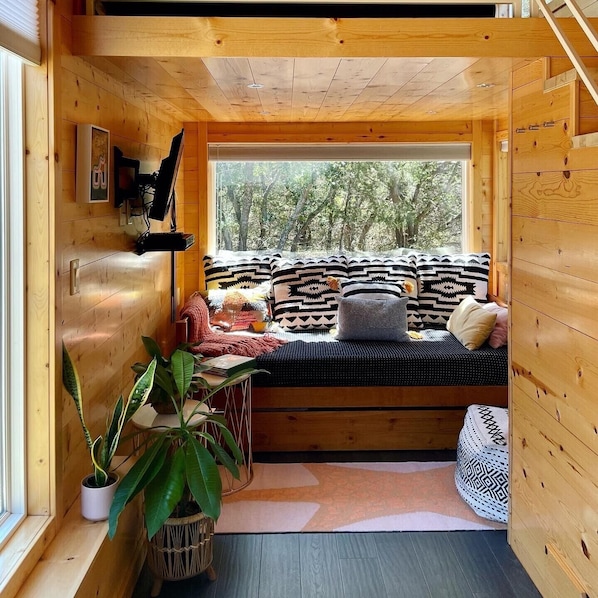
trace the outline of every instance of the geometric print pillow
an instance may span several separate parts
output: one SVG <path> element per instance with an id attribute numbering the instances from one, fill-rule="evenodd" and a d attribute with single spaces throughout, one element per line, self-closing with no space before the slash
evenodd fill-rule
<path id="1" fill-rule="evenodd" d="M 409 291 L 405 290 L 403 296 L 408 296 L 407 311 L 408 328 L 413 329 L 421 329 L 423 326 L 419 311 L 418 291 L 416 279 L 416 270 L 415 257 L 411 255 L 391 257 L 354 257 L 348 258 L 348 272 L 352 281 L 367 281 L 399 284 L 405 289 L 405 283 L 411 283 Z"/>
<path id="2" fill-rule="evenodd" d="M 272 259 L 280 257 L 280 254 L 270 254 L 268 255 L 248 255 L 248 257 L 232 257 L 213 255 L 204 256 L 203 261 L 206 284 L 206 289 L 230 289 L 253 288 L 270 281 L 271 275 L 270 264 Z"/>
<path id="3" fill-rule="evenodd" d="M 288 260 L 284 259 L 273 261 L 271 266 L 274 301 L 273 315 L 276 322 L 283 328 L 288 330 L 329 329 L 336 325 L 338 291 L 331 289 L 327 282 L 327 277 L 347 277 L 347 264 L 344 256 L 331 256 L 324 258 L 309 258 Z"/>
<path id="4" fill-rule="evenodd" d="M 422 254 L 415 255 L 418 281 L 418 290 L 419 312 L 424 326 L 445 326 L 452 312 L 466 296 L 471 295 L 476 299 L 483 302 L 487 302 L 488 282 L 490 258 L 489 253 L 471 253 L 467 254 L 438 255 Z"/>

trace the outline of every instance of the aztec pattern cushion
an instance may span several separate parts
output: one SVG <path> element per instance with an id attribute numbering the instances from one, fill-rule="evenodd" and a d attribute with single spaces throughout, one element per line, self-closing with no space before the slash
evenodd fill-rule
<path id="1" fill-rule="evenodd" d="M 470 294 L 477 300 L 485 302 L 487 298 L 490 257 L 489 253 L 471 253 L 469 254 L 439 255 L 421 254 L 415 255 L 418 283 L 418 290 L 419 312 L 424 326 L 446 326 L 449 317 L 462 300 Z"/>
<path id="2" fill-rule="evenodd" d="M 326 277 L 347 277 L 346 259 L 342 256 L 331 256 L 326 258 L 284 259 L 272 261 L 272 286 L 274 298 L 273 316 L 276 321 L 283 329 L 290 330 L 328 329 L 335 325 L 338 305 L 337 298 L 339 293 L 328 285 Z"/>
<path id="3" fill-rule="evenodd" d="M 268 255 L 250 255 L 246 257 L 219 255 L 206 255 L 203 259 L 204 270 L 207 289 L 253 288 L 271 280 L 271 260 L 281 256 L 278 254 L 270 254 Z"/>
<path id="4" fill-rule="evenodd" d="M 416 276 L 416 267 L 414 255 L 392 257 L 353 257 L 348 259 L 348 269 L 349 277 L 354 280 L 394 283 L 399 283 L 403 286 L 407 283 L 412 283 L 411 291 L 403 293 L 408 297 L 407 308 L 408 326 L 412 329 L 422 329 L 422 323 L 419 313 Z"/>
<path id="5" fill-rule="evenodd" d="M 348 278 L 339 278 L 339 282 L 341 297 L 349 297 L 361 295 L 367 296 L 371 298 L 380 299 L 391 297 L 399 298 L 405 294 L 405 290 L 400 282 L 386 282 L 370 280 L 359 280 Z"/>
<path id="6" fill-rule="evenodd" d="M 506 523 L 508 516 L 508 410 L 504 408 L 480 405 L 470 405 L 467 410 L 463 427 L 459 436 L 457 451 L 457 463 L 455 473 L 455 481 L 457 489 L 462 497 L 480 517 Z"/>

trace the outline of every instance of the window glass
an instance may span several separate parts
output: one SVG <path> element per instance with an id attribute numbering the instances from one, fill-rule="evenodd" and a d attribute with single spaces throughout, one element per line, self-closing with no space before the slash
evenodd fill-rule
<path id="1" fill-rule="evenodd" d="M 246 161 L 216 161 L 217 250 L 254 251 L 273 249 L 297 253 L 314 252 L 382 252 L 405 248 L 421 250 L 439 249 L 457 252 L 462 248 L 463 173 L 465 162 L 457 160 L 401 161 Z"/>
<path id="2" fill-rule="evenodd" d="M 7 539 L 25 514 L 26 506 L 25 502 L 24 395 L 24 242 L 24 144 L 22 62 L 13 55 L 0 50 L 0 158 L 0 501 L 0 545 Z"/>

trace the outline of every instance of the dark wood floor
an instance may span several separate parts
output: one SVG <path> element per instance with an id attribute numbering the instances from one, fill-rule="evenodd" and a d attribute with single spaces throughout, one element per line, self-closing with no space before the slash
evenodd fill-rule
<path id="1" fill-rule="evenodd" d="M 175 582 L 164 582 L 160 598 L 430 598 L 532 598 L 540 596 L 507 543 L 505 531 L 467 531 L 463 532 L 423 532 L 230 534 L 214 536 L 214 565 L 218 578 L 211 583 L 204 574 L 192 579 Z M 286 456 L 282 455 L 257 456 L 256 460 L 281 462 L 317 460 L 331 461 L 451 460 L 454 452 L 430 454 L 383 453 L 369 454 L 319 454 Z M 132 598 L 145 598 L 149 596 L 152 581 L 150 572 L 144 568 Z"/>

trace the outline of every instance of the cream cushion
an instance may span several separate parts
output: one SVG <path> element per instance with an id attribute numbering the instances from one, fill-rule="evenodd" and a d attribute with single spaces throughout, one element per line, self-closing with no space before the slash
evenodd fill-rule
<path id="1" fill-rule="evenodd" d="M 488 338 L 494 328 L 496 320 L 496 314 L 483 309 L 472 296 L 467 296 L 460 303 L 451 314 L 447 323 L 447 329 L 469 350 L 474 350 L 479 348 Z"/>

